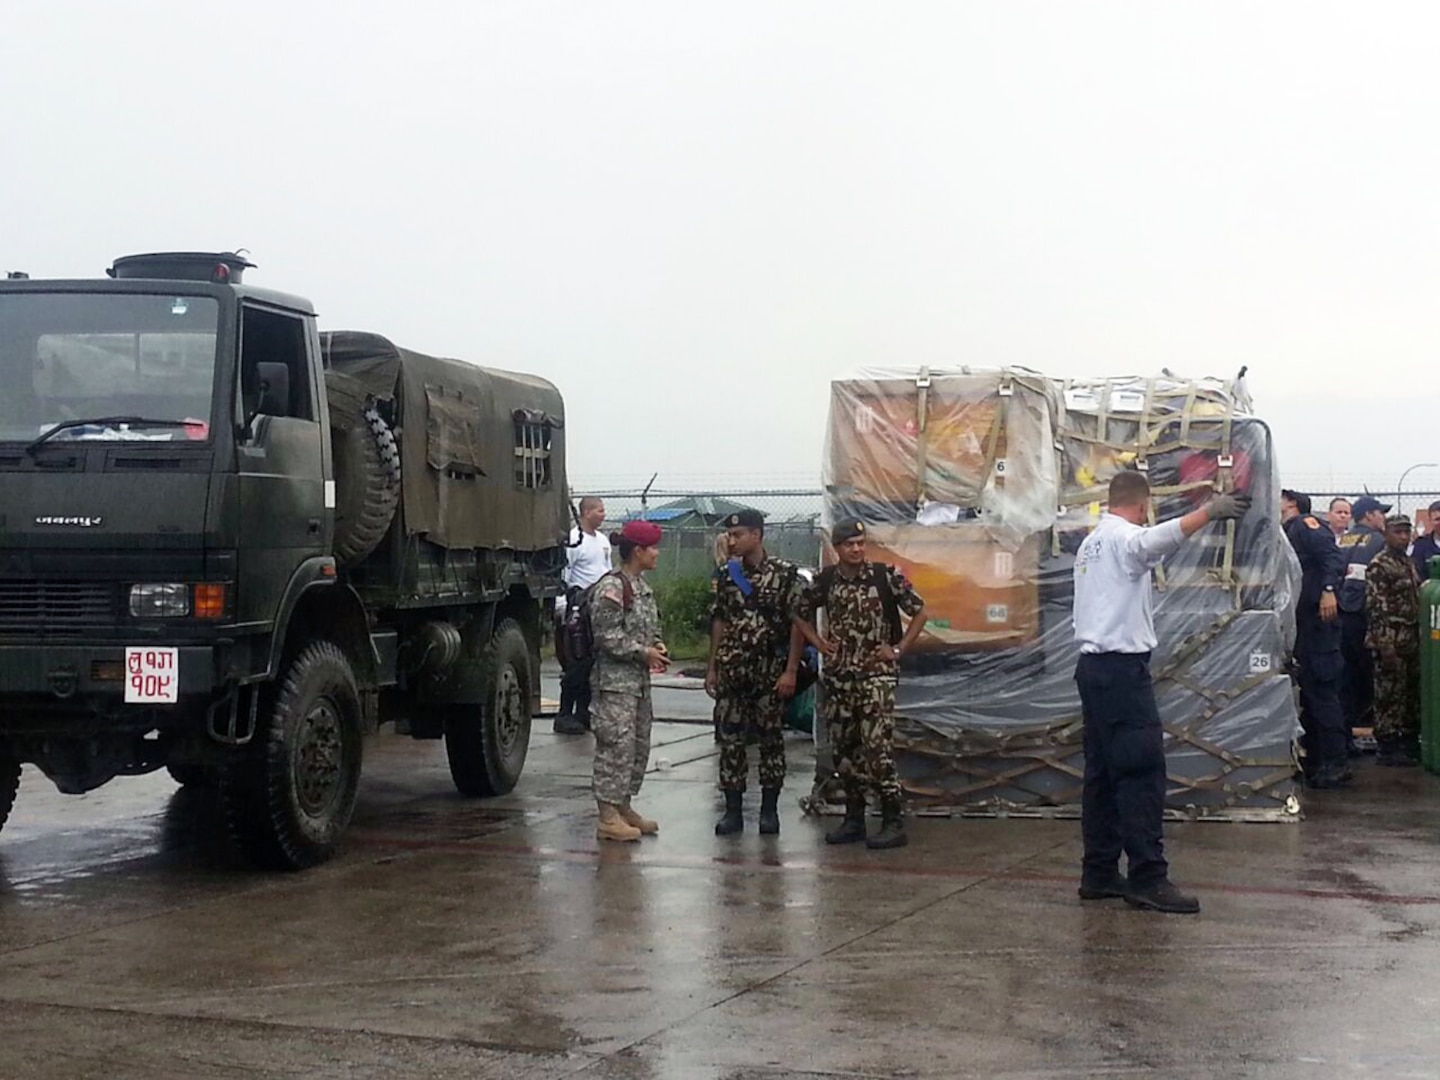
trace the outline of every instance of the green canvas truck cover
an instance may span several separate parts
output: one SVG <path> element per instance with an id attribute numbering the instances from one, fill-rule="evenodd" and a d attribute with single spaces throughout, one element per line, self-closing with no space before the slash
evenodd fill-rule
<path id="1" fill-rule="evenodd" d="M 321 335 L 332 423 L 357 422 L 366 399 L 398 402 L 402 479 L 402 512 L 405 531 L 452 549 L 480 548 L 537 551 L 562 545 L 568 534 L 563 399 L 553 384 L 535 376 L 482 367 L 462 360 L 431 357 L 399 347 L 379 334 L 336 330 Z"/>

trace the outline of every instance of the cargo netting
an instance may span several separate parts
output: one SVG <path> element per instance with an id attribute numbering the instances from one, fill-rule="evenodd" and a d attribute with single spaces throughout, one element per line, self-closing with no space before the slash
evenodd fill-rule
<path id="1" fill-rule="evenodd" d="M 1249 494 L 1254 507 L 1241 521 L 1210 524 L 1153 572 L 1159 644 L 1151 665 L 1166 733 L 1170 814 L 1194 818 L 1287 819 L 1300 811 L 1293 779 L 1298 718 L 1286 664 L 1293 641 L 1293 608 L 1300 570 L 1278 519 L 1279 480 L 1270 429 L 1251 413 L 1242 383 L 1173 377 L 1056 380 L 1027 370 L 879 371 L 832 384 L 824 480 L 826 522 L 854 516 L 868 523 L 871 559 L 900 566 L 927 602 L 930 624 L 906 663 L 898 694 L 896 754 L 910 800 L 940 813 L 1077 814 L 1084 770 L 1071 618 L 1073 553 L 1098 520 L 1109 479 L 1121 470 L 1140 470 L 1151 481 L 1151 523 L 1185 514 L 1219 490 Z"/>

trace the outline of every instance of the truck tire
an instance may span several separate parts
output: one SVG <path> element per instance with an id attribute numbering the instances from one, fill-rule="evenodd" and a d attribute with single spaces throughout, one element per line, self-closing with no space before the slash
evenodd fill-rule
<path id="1" fill-rule="evenodd" d="M 228 826 L 242 851 L 262 866 L 298 870 L 324 862 L 334 854 L 353 813 L 361 770 L 363 737 L 360 697 L 354 673 L 342 650 L 326 640 L 306 645 L 293 659 L 262 705 L 262 718 L 251 744 L 241 749 L 221 773 L 221 797 Z"/>
<path id="2" fill-rule="evenodd" d="M 444 724 L 446 749 L 452 777 L 457 788 L 464 795 L 475 797 L 504 795 L 513 789 L 523 771 L 530 737 L 530 650 L 520 626 L 512 619 L 499 624 L 477 661 L 483 667 L 484 689 L 482 705 L 453 704 L 446 707 Z"/>
<path id="3" fill-rule="evenodd" d="M 3 828 L 12 808 L 17 794 L 21 771 L 21 764 L 7 746 L 0 744 L 0 828 Z"/>
<path id="4" fill-rule="evenodd" d="M 341 566 L 358 563 L 374 551 L 388 530 L 397 508 L 401 490 L 399 450 L 394 433 L 371 402 L 365 406 L 357 423 L 352 419 L 343 426 L 332 421 L 332 444 L 336 490 L 334 553 Z"/>

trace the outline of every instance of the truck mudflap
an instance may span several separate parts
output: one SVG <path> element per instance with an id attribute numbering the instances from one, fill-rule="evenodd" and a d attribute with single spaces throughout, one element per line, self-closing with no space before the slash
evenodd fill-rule
<path id="1" fill-rule="evenodd" d="M 0 646 L 0 694 L 48 695 L 62 701 L 77 696 L 110 695 L 125 703 L 147 706 L 174 704 L 181 696 L 210 694 L 220 681 L 217 647 L 207 646 L 41 644 Z"/>

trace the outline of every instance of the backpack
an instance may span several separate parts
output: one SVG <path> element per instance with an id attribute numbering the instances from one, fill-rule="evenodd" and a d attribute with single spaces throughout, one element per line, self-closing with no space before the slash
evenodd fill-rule
<path id="1" fill-rule="evenodd" d="M 571 664 L 592 663 L 596 656 L 591 609 L 591 603 L 596 589 L 607 577 L 618 576 L 622 583 L 623 594 L 622 608 L 625 613 L 630 612 L 633 602 L 633 588 L 629 580 L 622 572 L 611 570 L 585 589 L 573 588 L 568 599 L 565 617 L 562 626 L 567 658 Z"/>
<path id="2" fill-rule="evenodd" d="M 893 646 L 899 643 L 903 635 L 900 613 L 889 579 L 892 568 L 886 564 L 872 563 L 871 584 L 876 588 L 882 607 L 887 629 L 888 643 Z M 831 565 L 822 570 L 817 580 L 822 603 L 828 614 L 830 593 L 837 571 L 837 566 Z"/>

